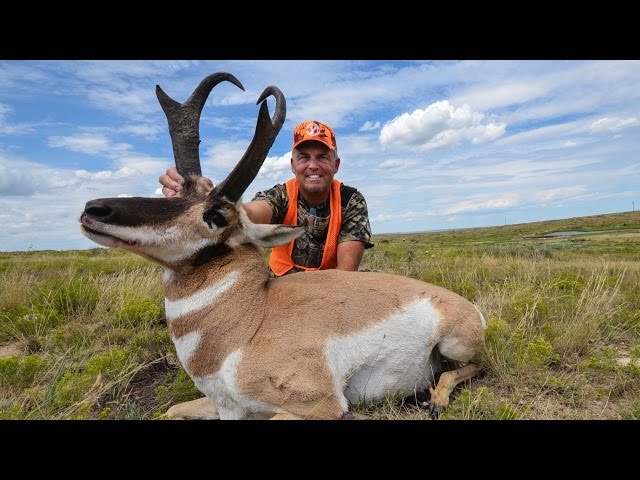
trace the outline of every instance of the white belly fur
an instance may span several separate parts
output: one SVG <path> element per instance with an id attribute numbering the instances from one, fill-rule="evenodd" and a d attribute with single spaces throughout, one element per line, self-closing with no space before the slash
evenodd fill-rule
<path id="1" fill-rule="evenodd" d="M 331 340 L 327 343 L 325 351 L 335 379 L 337 392 L 343 391 L 346 398 L 342 399 L 346 408 L 346 400 L 352 403 L 383 398 L 389 394 L 399 393 L 403 395 L 408 395 L 429 385 L 432 381 L 430 354 L 436 342 L 434 336 L 440 315 L 427 299 L 418 299 L 384 321 L 373 326 L 365 331 Z"/>

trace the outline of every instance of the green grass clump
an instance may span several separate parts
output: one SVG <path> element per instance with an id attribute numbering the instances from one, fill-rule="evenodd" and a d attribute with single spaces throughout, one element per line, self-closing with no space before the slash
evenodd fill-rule
<path id="1" fill-rule="evenodd" d="M 55 282 L 47 282 L 39 286 L 39 289 L 34 299 L 34 303 L 44 305 L 53 310 L 67 317 L 90 314 L 96 307 L 100 294 L 97 288 L 86 278 L 80 278 L 61 283 Z"/>
<path id="2" fill-rule="evenodd" d="M 606 347 L 600 350 L 599 355 L 590 355 L 583 363 L 584 367 L 602 373 L 608 374 L 620 370 L 621 366 L 617 359 L 617 352 L 612 348 Z"/>
<path id="3" fill-rule="evenodd" d="M 192 379 L 188 376 L 184 370 L 178 370 L 180 371 L 168 373 L 163 380 L 164 383 L 155 388 L 154 393 L 159 407 L 155 413 L 157 417 L 161 415 L 172 405 L 196 399 L 204 396 L 196 387 Z"/>
<path id="4" fill-rule="evenodd" d="M 62 323 L 66 317 L 57 311 L 42 305 L 34 305 L 30 306 L 20 305 L 0 312 L 0 342 L 6 342 L 12 340 L 28 340 L 34 337 L 38 337 L 46 335 L 51 330 Z"/>
<path id="5" fill-rule="evenodd" d="M 91 344 L 95 342 L 94 335 L 95 329 L 88 325 L 76 322 L 68 322 L 58 328 L 49 336 L 47 345 L 50 350 L 57 352 L 61 354 L 65 352 L 82 352 L 90 348 Z"/>
<path id="6" fill-rule="evenodd" d="M 96 355 L 90 358 L 81 368 L 66 370 L 54 384 L 51 393 L 52 401 L 57 409 L 72 407 L 76 414 L 82 417 L 86 415 L 90 407 L 99 400 L 106 400 L 102 396 L 107 396 L 107 400 L 120 397 L 125 393 L 128 381 L 120 382 L 123 378 L 128 380 L 135 369 L 131 352 L 122 348 L 116 347 L 104 355 Z"/>
<path id="7" fill-rule="evenodd" d="M 30 355 L 24 358 L 16 356 L 0 358 L 0 388 L 17 391 L 24 389 L 31 386 L 36 378 L 40 376 L 46 368 L 48 363 L 47 360 L 37 355 Z"/>
<path id="8" fill-rule="evenodd" d="M 153 360 L 161 357 L 167 355 L 169 350 L 173 349 L 168 329 L 163 327 L 163 329 L 145 330 L 137 333 L 130 337 L 129 348 L 138 352 L 138 355 L 142 358 Z"/>
<path id="9" fill-rule="evenodd" d="M 509 384 L 517 384 L 523 375 L 533 375 L 546 372 L 550 365 L 559 360 L 559 354 L 555 351 L 551 342 L 542 336 L 536 336 L 537 329 L 522 322 L 515 325 L 510 325 L 501 321 L 495 321 L 489 323 L 485 332 L 485 345 L 483 355 L 483 361 L 486 369 Z"/>
<path id="10" fill-rule="evenodd" d="M 441 419 L 458 420 L 514 420 L 519 418 L 521 414 L 515 406 L 509 403 L 505 403 L 496 399 L 494 394 L 486 387 L 480 387 L 474 392 L 468 388 L 464 388 L 450 404 L 441 416 Z"/>
<path id="11" fill-rule="evenodd" d="M 163 315 L 163 310 L 159 305 L 149 298 L 140 300 L 134 299 L 129 299 L 118 312 L 117 317 L 117 325 L 123 327 L 135 329 L 146 328 L 153 324 L 162 322 L 164 320 Z"/>
<path id="12" fill-rule="evenodd" d="M 619 418 L 622 420 L 640 420 L 640 398 L 631 404 L 622 408 Z"/>

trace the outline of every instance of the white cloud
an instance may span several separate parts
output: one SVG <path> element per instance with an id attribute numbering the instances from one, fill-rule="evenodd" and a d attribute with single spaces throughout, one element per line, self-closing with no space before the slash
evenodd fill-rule
<path id="1" fill-rule="evenodd" d="M 568 135 L 574 135 L 586 132 L 589 127 L 587 121 L 581 120 L 542 126 L 543 127 L 533 128 L 507 136 L 496 141 L 496 145 L 500 146 L 518 144 L 530 142 L 538 142 L 546 137 L 551 138 L 555 138 Z"/>
<path id="2" fill-rule="evenodd" d="M 617 117 L 611 118 L 606 117 L 598 120 L 591 125 L 591 131 L 596 133 L 601 132 L 617 132 L 625 128 L 636 126 L 640 125 L 640 118 L 635 117 L 625 118 L 621 118 Z"/>
<path id="3" fill-rule="evenodd" d="M 418 219 L 434 215 L 432 212 L 422 211 L 405 211 L 405 212 L 390 214 L 378 214 L 370 217 L 371 221 L 379 222 L 400 221 L 398 222 L 409 224 L 409 223 Z M 404 231 L 411 231 L 410 227 Z"/>
<path id="4" fill-rule="evenodd" d="M 108 178 L 117 179 L 141 174 L 158 176 L 174 163 L 169 160 L 164 160 L 133 152 L 131 144 L 123 143 L 112 143 L 104 133 L 85 133 L 77 135 L 48 137 L 48 145 L 54 148 L 62 148 L 72 151 L 107 158 L 113 163 L 117 171 L 103 171 L 90 173 L 85 170 L 79 170 L 74 174 L 79 178 L 103 179 Z"/>
<path id="5" fill-rule="evenodd" d="M 10 106 L 6 104 L 0 103 L 0 135 L 19 135 L 31 132 L 34 130 L 35 126 L 34 124 L 28 124 L 24 123 L 12 124 L 7 121 L 8 114 L 14 111 Z"/>
<path id="6" fill-rule="evenodd" d="M 224 172 L 225 175 L 230 172 L 233 167 L 238 163 L 247 150 L 249 143 L 246 141 L 226 141 L 218 140 L 214 145 L 204 147 L 204 151 L 201 155 L 201 165 L 203 170 L 203 174 L 207 176 L 207 171 L 213 171 Z"/>
<path id="7" fill-rule="evenodd" d="M 374 158 L 380 155 L 380 149 L 376 134 L 359 133 L 361 134 L 345 134 L 338 131 L 336 134 L 336 140 L 338 151 L 342 161 L 341 168 L 345 167 L 344 160 L 351 164 L 354 159 L 361 156 L 365 156 L 368 158 Z"/>
<path id="8" fill-rule="evenodd" d="M 378 168 L 383 169 L 381 170 L 395 169 L 404 167 L 405 163 L 403 161 L 390 159 L 385 161 L 378 165 Z"/>
<path id="9" fill-rule="evenodd" d="M 223 180 L 227 176 L 240 160 L 247 150 L 248 142 L 244 140 L 239 141 L 220 141 L 206 150 L 201 162 L 202 165 L 203 175 L 211 177 L 215 184 Z M 256 178 L 256 183 L 264 183 L 264 180 L 283 180 L 291 171 L 290 161 L 291 155 L 291 151 L 289 151 L 281 156 L 267 156 Z M 213 178 L 216 176 L 220 178 Z"/>
<path id="10" fill-rule="evenodd" d="M 93 192 L 103 191 L 94 195 L 113 196 L 114 190 L 119 189 L 135 192 L 139 195 L 145 195 L 147 191 L 153 191 L 145 186 L 157 183 L 159 169 L 156 163 L 151 170 L 153 175 L 138 168 L 132 168 L 125 166 L 114 171 L 105 170 L 93 172 L 82 169 L 73 170 L 62 168 L 57 168 L 35 162 L 0 156 L 0 195 L 16 195 L 36 197 L 40 195 L 55 195 L 63 198 L 82 191 Z"/>
<path id="11" fill-rule="evenodd" d="M 283 180 L 291 171 L 291 150 L 284 155 L 279 157 L 267 157 L 260 170 L 258 176 L 259 177 L 277 181 L 278 180 Z"/>
<path id="12" fill-rule="evenodd" d="M 549 88 L 545 81 L 539 79 L 527 78 L 521 81 L 511 82 L 501 82 L 497 84 L 493 82 L 489 85 L 485 83 L 478 87 L 473 87 L 458 95 L 451 99 L 454 104 L 465 104 L 470 105 L 477 109 L 486 110 L 525 103 L 539 97 L 544 94 Z"/>
<path id="13" fill-rule="evenodd" d="M 455 109 L 447 100 L 433 103 L 425 109 L 402 114 L 383 126 L 379 139 L 383 145 L 424 151 L 453 146 L 466 139 L 475 144 L 479 144 L 496 139 L 506 131 L 506 123 L 483 123 L 484 114 L 473 111 L 467 104 Z"/>
<path id="14" fill-rule="evenodd" d="M 534 198 L 535 198 L 541 202 L 549 202 L 563 200 L 577 196 L 583 193 L 587 190 L 585 186 L 571 186 L 569 187 L 565 187 L 541 191 L 534 194 Z"/>
<path id="15" fill-rule="evenodd" d="M 166 131 L 168 136 L 168 127 L 164 125 L 160 126 L 159 125 L 143 124 L 133 124 L 129 125 L 126 125 L 119 128 L 119 132 L 149 139 L 152 139 L 165 132 Z"/>
<path id="16" fill-rule="evenodd" d="M 38 188 L 38 182 L 36 177 L 31 173 L 29 169 L 25 169 L 23 162 L 13 164 L 10 160 L 0 157 L 0 195 L 13 195 L 24 196 L 33 194 Z"/>
<path id="17" fill-rule="evenodd" d="M 419 163 L 415 160 L 406 160 L 390 159 L 386 160 L 377 166 L 378 169 L 384 170 L 405 169 Z"/>
<path id="18" fill-rule="evenodd" d="M 8 114 L 11 110 L 12 109 L 8 105 L 1 103 L 0 104 L 0 122 L 4 122 L 6 120 L 7 112 Z"/>
<path id="19" fill-rule="evenodd" d="M 489 197 L 487 196 L 480 196 L 474 197 L 460 201 L 449 207 L 443 209 L 442 214 L 446 215 L 492 210 L 502 210 L 513 207 L 518 204 L 519 198 L 518 194 L 503 194 Z"/>
<path id="20" fill-rule="evenodd" d="M 113 159 L 113 164 L 122 172 L 121 175 L 132 176 L 136 174 L 142 177 L 150 179 L 157 179 L 168 167 L 173 166 L 173 161 L 155 158 L 143 154 L 127 153 Z"/>
<path id="21" fill-rule="evenodd" d="M 208 138 L 206 134 L 204 133 L 205 129 L 211 127 L 214 134 L 219 133 L 220 130 L 228 131 L 236 133 L 246 134 L 255 130 L 257 119 L 257 114 L 258 110 L 256 110 L 256 117 L 243 117 L 239 118 L 235 117 L 228 117 L 207 115 L 206 110 L 202 112 L 201 121 L 201 134 L 204 139 Z M 250 140 L 247 136 L 247 145 Z"/>
<path id="22" fill-rule="evenodd" d="M 375 130 L 379 129 L 381 125 L 380 121 L 375 122 L 375 123 L 368 121 L 367 121 L 360 127 L 359 131 L 368 131 Z"/>
<path id="23" fill-rule="evenodd" d="M 128 84 L 122 88 L 116 88 L 112 86 L 96 87 L 87 92 L 87 100 L 95 107 L 107 111 L 111 114 L 117 114 L 125 118 L 136 120 L 144 119 L 147 115 L 157 113 L 160 108 L 154 91 L 151 85 L 137 86 Z"/>
<path id="24" fill-rule="evenodd" d="M 120 179 L 134 176 L 139 174 L 140 172 L 137 171 L 128 167 L 125 167 L 115 172 L 111 171 L 107 171 L 91 172 L 84 170 L 77 170 L 74 172 L 75 176 L 84 180 L 93 181 L 99 180 L 114 179 Z"/>
<path id="25" fill-rule="evenodd" d="M 122 143 L 115 144 L 110 142 L 104 134 L 98 133 L 87 133 L 85 134 L 66 136 L 51 136 L 48 140 L 48 146 L 55 148 L 63 148 L 75 152 L 83 153 L 89 155 L 103 155 L 111 157 L 120 153 L 125 152 L 131 149 L 131 145 Z"/>
<path id="26" fill-rule="evenodd" d="M 476 78 L 469 82 L 460 82 L 460 88 L 450 96 L 452 104 L 468 103 L 472 108 L 484 111 L 500 111 L 501 120 L 511 125 L 545 119 L 561 118 L 570 115 L 583 115 L 598 111 L 603 104 L 613 104 L 617 103 L 631 105 L 638 96 L 637 62 L 623 61 L 548 61 L 502 62 L 491 61 L 480 65 L 479 71 L 473 72 Z"/>

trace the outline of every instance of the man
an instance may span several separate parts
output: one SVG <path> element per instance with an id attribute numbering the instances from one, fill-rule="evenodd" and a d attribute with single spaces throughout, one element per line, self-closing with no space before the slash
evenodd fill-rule
<path id="1" fill-rule="evenodd" d="M 366 201 L 359 191 L 334 179 L 340 165 L 334 131 L 329 125 L 313 120 L 300 123 L 294 130 L 292 149 L 291 167 L 295 177 L 282 184 L 278 184 L 270 189 L 257 193 L 252 201 L 243 205 L 250 219 L 255 223 L 266 223 L 296 225 L 305 225 L 305 233 L 288 244 L 272 249 L 269 266 L 275 276 L 307 270 L 337 269 L 354 271 L 358 270 L 365 248 L 373 247 Z M 174 166 L 159 177 L 164 195 L 170 197 L 180 192 L 183 179 Z"/>

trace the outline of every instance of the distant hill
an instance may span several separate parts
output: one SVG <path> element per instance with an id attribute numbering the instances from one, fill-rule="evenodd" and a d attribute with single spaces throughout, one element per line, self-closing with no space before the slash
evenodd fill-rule
<path id="1" fill-rule="evenodd" d="M 553 232 L 574 231 L 582 231 L 586 232 L 604 230 L 635 230 L 640 229 L 640 211 L 630 211 L 625 212 L 552 220 L 497 226 L 465 228 L 450 230 L 426 231 L 422 232 L 402 233 L 374 234 L 374 238 L 386 238 L 395 236 L 423 234 L 427 235 L 450 234 L 454 232 L 465 236 L 469 235 L 481 237 L 505 236 L 520 237 L 540 237 Z"/>

